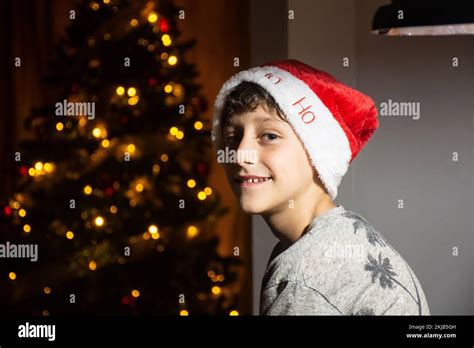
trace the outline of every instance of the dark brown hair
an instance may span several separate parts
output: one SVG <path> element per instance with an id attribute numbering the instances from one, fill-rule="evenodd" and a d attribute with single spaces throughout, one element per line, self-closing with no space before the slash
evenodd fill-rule
<path id="1" fill-rule="evenodd" d="M 282 111 L 271 94 L 261 86 L 253 82 L 243 81 L 233 89 L 228 95 L 224 103 L 221 116 L 221 127 L 224 127 L 232 115 L 241 113 L 254 111 L 258 106 L 262 106 L 267 112 L 275 114 L 284 121 L 287 121 L 286 116 Z"/>

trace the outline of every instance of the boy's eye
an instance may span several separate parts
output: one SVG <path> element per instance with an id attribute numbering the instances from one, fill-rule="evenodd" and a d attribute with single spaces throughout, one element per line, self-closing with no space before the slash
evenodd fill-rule
<path id="1" fill-rule="evenodd" d="M 233 135 L 229 135 L 224 137 L 224 142 L 228 145 L 233 145 L 233 144 L 235 140 L 235 136 Z"/>
<path id="2" fill-rule="evenodd" d="M 263 136 L 266 137 L 267 140 L 277 140 L 275 139 L 279 138 L 279 136 L 275 134 L 271 133 L 264 133 Z"/>

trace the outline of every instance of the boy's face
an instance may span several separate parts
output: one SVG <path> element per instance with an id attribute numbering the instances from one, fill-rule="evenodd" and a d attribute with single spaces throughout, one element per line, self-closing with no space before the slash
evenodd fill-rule
<path id="1" fill-rule="evenodd" d="M 228 181 L 242 208 L 245 212 L 255 214 L 270 214 L 288 208 L 291 200 L 295 202 L 306 193 L 317 185 L 318 179 L 302 144 L 290 125 L 272 113 L 269 113 L 260 105 L 255 111 L 232 115 L 223 129 L 224 151 L 227 146 L 229 151 L 233 150 L 237 153 L 234 163 L 223 162 Z M 241 176 L 253 176 L 263 177 L 265 181 L 261 181 L 254 183 L 242 182 Z"/>

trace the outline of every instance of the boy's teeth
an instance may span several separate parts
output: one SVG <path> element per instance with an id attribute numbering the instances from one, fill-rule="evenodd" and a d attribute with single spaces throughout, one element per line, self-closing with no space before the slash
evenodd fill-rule
<path id="1" fill-rule="evenodd" d="M 251 183 L 253 183 L 265 181 L 269 180 L 269 178 L 256 179 L 256 178 L 254 179 L 248 179 L 244 180 L 244 182 Z"/>

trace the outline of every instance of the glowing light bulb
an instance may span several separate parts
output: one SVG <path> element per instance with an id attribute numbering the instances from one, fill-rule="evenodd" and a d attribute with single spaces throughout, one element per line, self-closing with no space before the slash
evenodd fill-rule
<path id="1" fill-rule="evenodd" d="M 164 91 L 167 93 L 171 93 L 173 89 L 173 87 L 169 84 L 168 84 L 164 87 Z"/>
<path id="2" fill-rule="evenodd" d="M 74 233 L 72 231 L 68 231 L 66 234 L 66 238 L 70 240 L 72 240 L 74 237 Z"/>
<path id="3" fill-rule="evenodd" d="M 54 168 L 52 164 L 48 162 L 44 164 L 43 168 L 47 173 L 51 173 L 52 172 Z"/>
<path id="4" fill-rule="evenodd" d="M 187 182 L 187 186 L 191 188 L 194 188 L 196 185 L 196 181 L 192 179 L 189 179 Z"/>
<path id="5" fill-rule="evenodd" d="M 188 238 L 194 238 L 199 232 L 199 231 L 196 226 L 192 225 L 190 226 L 189 226 L 187 230 L 187 234 Z"/>
<path id="6" fill-rule="evenodd" d="M 169 57 L 168 60 L 168 64 L 172 65 L 172 66 L 176 65 L 178 60 L 176 56 L 173 55 Z"/>
<path id="7" fill-rule="evenodd" d="M 130 98 L 131 97 L 135 96 L 137 91 L 136 90 L 134 87 L 130 87 L 129 89 L 128 87 L 127 94 Z"/>
<path id="8" fill-rule="evenodd" d="M 93 136 L 97 138 L 101 137 L 102 133 L 101 129 L 97 127 L 95 128 L 94 128 L 92 132 Z"/>
<path id="9" fill-rule="evenodd" d="M 151 12 L 148 16 L 148 20 L 150 23 L 154 23 L 158 20 L 158 16 L 155 12 Z"/>
<path id="10" fill-rule="evenodd" d="M 88 267 L 89 265 L 89 268 L 90 270 L 95 271 L 97 267 L 97 265 L 95 261 L 90 261 Z"/>
<path id="11" fill-rule="evenodd" d="M 158 231 L 158 227 L 155 225 L 151 225 L 148 227 L 148 231 L 152 234 L 157 233 Z"/>
<path id="12" fill-rule="evenodd" d="M 104 225 L 105 221 L 103 217 L 99 216 L 95 218 L 94 222 L 96 226 L 100 227 Z"/>
<path id="13" fill-rule="evenodd" d="M 180 311 L 180 316 L 188 316 L 189 314 L 190 313 L 186 310 L 184 309 Z"/>
<path id="14" fill-rule="evenodd" d="M 9 274 L 9 278 L 12 280 L 15 280 L 16 278 L 16 274 L 14 272 L 10 272 Z"/>
<path id="15" fill-rule="evenodd" d="M 92 192 L 92 187 L 90 185 L 86 185 L 88 186 L 85 186 L 83 190 L 86 195 L 90 195 Z"/>
<path id="16" fill-rule="evenodd" d="M 117 95 L 122 96 L 125 92 L 125 88 L 123 86 L 119 86 L 118 88 L 117 86 L 116 93 Z"/>
<path id="17" fill-rule="evenodd" d="M 136 95 L 128 99 L 128 104 L 132 106 L 137 104 L 139 100 L 139 97 Z"/>
<path id="18" fill-rule="evenodd" d="M 172 135 L 176 135 L 178 131 L 178 128 L 176 127 L 171 127 L 169 131 L 170 134 Z"/>
<path id="19" fill-rule="evenodd" d="M 203 123 L 200 121 L 196 121 L 194 124 L 194 128 L 197 130 L 201 130 L 203 127 Z"/>
<path id="20" fill-rule="evenodd" d="M 58 131 L 62 131 L 64 128 L 64 126 L 62 122 L 58 122 L 56 125 L 56 130 Z"/>
<path id="21" fill-rule="evenodd" d="M 127 147 L 127 151 L 130 153 L 134 153 L 136 149 L 135 145 L 133 144 L 129 144 Z"/>

